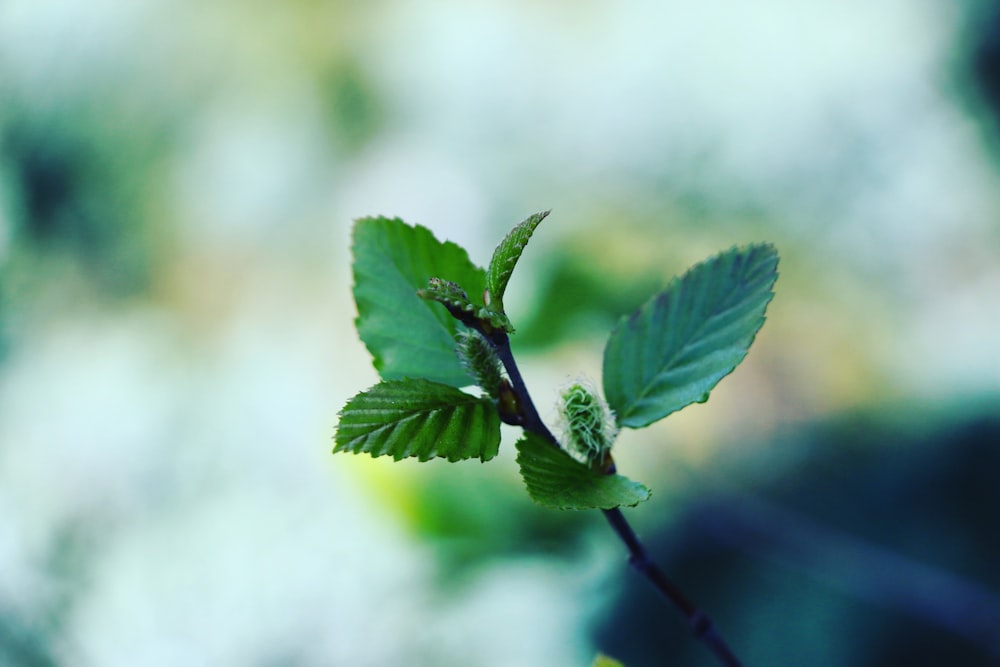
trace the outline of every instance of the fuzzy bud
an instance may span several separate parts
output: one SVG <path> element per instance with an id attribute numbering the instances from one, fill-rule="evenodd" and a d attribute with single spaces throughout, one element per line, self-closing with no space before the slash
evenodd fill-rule
<path id="1" fill-rule="evenodd" d="M 504 381 L 502 373 L 502 364 L 493 346 L 486 338 L 476 331 L 472 330 L 458 332 L 456 337 L 457 345 L 457 353 L 462 364 L 480 387 L 495 399 L 499 398 Z"/>
<path id="2" fill-rule="evenodd" d="M 574 459 L 592 467 L 603 466 L 618 434 L 618 429 L 611 409 L 589 381 L 581 380 L 572 383 L 562 390 L 559 411 L 562 423 L 563 445 L 566 450 Z"/>

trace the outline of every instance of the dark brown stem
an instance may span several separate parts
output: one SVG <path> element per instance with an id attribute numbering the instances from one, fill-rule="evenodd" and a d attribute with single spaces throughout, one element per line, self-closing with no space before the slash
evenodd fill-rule
<path id="1" fill-rule="evenodd" d="M 494 346 L 499 357 L 510 379 L 513 390 L 517 399 L 518 407 L 522 420 L 521 426 L 526 430 L 541 436 L 554 445 L 558 447 L 558 442 L 542 420 L 531 398 L 512 353 L 508 334 L 503 331 L 498 331 L 487 337 Z"/>
<path id="2" fill-rule="evenodd" d="M 681 611 L 687 620 L 690 629 L 695 636 L 706 644 L 723 666 L 730 667 L 741 667 L 741 663 L 718 632 L 711 619 L 672 582 L 666 575 L 650 558 L 644 546 L 619 509 L 603 510 L 604 515 L 629 552 L 629 563 L 637 571 L 647 578 L 662 595 Z"/>
<path id="3" fill-rule="evenodd" d="M 684 615 L 693 634 L 706 645 L 724 667 L 742 667 L 741 663 L 718 632 L 710 618 L 680 590 L 650 558 L 644 546 L 620 510 L 617 508 L 603 511 L 610 525 L 629 551 L 629 563 L 638 572 L 645 576 L 658 591 Z M 488 333 L 481 331 L 493 345 L 510 379 L 522 428 L 544 438 L 554 446 L 559 447 L 559 443 L 541 419 L 528 391 L 512 353 L 508 334 L 502 330 Z M 614 465 L 609 464 L 609 472 L 614 473 Z"/>

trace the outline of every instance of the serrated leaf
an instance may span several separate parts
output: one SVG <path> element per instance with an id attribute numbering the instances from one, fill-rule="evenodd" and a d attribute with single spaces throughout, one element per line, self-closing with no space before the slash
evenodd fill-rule
<path id="1" fill-rule="evenodd" d="M 456 284 L 433 276 L 424 289 L 418 290 L 417 294 L 420 298 L 437 302 L 443 305 L 455 319 L 471 327 L 481 329 L 484 323 L 495 329 L 511 330 L 510 322 L 505 315 L 493 312 L 486 307 L 473 303 L 463 289 Z"/>
<path id="2" fill-rule="evenodd" d="M 475 308 L 464 289 L 456 283 L 431 276 L 426 287 L 418 291 L 418 295 L 422 298 L 434 300 L 446 306 L 450 306 L 471 312 Z"/>
<path id="3" fill-rule="evenodd" d="M 498 314 L 505 314 L 503 303 L 503 296 L 515 266 L 535 229 L 542 220 L 547 217 L 550 211 L 544 211 L 532 215 L 512 229 L 500 243 L 495 250 L 486 273 L 487 307 Z"/>
<path id="4" fill-rule="evenodd" d="M 707 400 L 709 392 L 742 361 L 762 324 L 766 308 L 772 297 L 778 259 L 777 250 L 771 244 L 758 244 L 743 248 L 734 248 L 694 267 L 630 315 L 621 320 L 611 334 L 605 348 L 603 364 L 603 382 L 605 395 L 621 425 L 635 428 L 644 427 L 691 403 Z"/>
<path id="5" fill-rule="evenodd" d="M 485 272 L 470 261 L 466 251 L 454 243 L 438 241 L 428 229 L 419 225 L 411 226 L 400 220 L 379 217 L 361 219 L 355 222 L 352 244 L 354 287 L 354 296 L 358 312 L 356 323 L 359 335 L 373 357 L 373 363 L 383 379 L 420 377 L 459 387 L 470 382 L 455 353 L 454 335 L 461 326 L 442 304 L 418 298 L 417 291 L 426 287 L 431 276 L 454 282 L 471 294 L 481 294 L 485 284 Z"/>
<path id="6" fill-rule="evenodd" d="M 373 457 L 389 455 L 396 460 L 413 456 L 423 461 L 439 456 L 452 461 L 476 458 L 486 461 L 497 455 L 500 438 L 500 420 L 492 401 L 467 394 L 451 386 L 420 379 L 410 379 L 383 382 L 353 397 L 342 410 L 336 434 L 334 452 L 370 453 Z"/>
<path id="7" fill-rule="evenodd" d="M 621 506 L 633 506 L 648 499 L 650 495 L 649 489 L 618 474 L 604 474 L 578 462 L 543 438 L 532 433 L 527 433 L 517 444 L 517 461 L 530 497 L 538 504 L 559 509 L 611 509 Z"/>

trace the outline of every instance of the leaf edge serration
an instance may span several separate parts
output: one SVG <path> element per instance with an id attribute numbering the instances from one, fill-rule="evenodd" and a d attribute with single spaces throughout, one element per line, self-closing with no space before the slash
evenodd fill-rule
<path id="1" fill-rule="evenodd" d="M 517 456 L 516 460 L 529 495 L 536 504 L 550 508 L 564 510 L 613 509 L 624 506 L 635 506 L 651 498 L 651 491 L 644 485 L 618 474 L 607 474 L 593 469 L 575 460 L 566 452 L 533 433 L 527 432 L 516 444 Z"/>
<path id="2" fill-rule="evenodd" d="M 704 402 L 716 385 L 743 361 L 765 321 L 767 309 L 774 297 L 774 285 L 779 275 L 777 269 L 780 257 L 774 244 L 763 242 L 731 247 L 691 266 L 682 275 L 674 277 L 666 287 L 653 295 L 637 309 L 621 318 L 610 333 L 605 346 L 602 377 L 605 397 L 614 411 L 620 427 L 643 428 L 695 402 Z M 660 410 L 638 407 L 651 399 L 644 398 L 653 383 L 649 383 L 639 395 L 626 396 L 622 385 L 638 383 L 626 380 L 629 372 L 644 373 L 659 360 L 647 358 L 661 354 L 643 342 L 643 337 L 659 330 L 661 336 L 670 336 L 680 328 L 663 321 L 657 321 L 658 326 L 651 326 L 654 320 L 665 320 L 673 309 L 684 311 L 690 318 L 691 303 L 682 303 L 695 297 L 683 290 L 688 289 L 697 296 L 697 291 L 712 287 L 711 281 L 706 283 L 705 272 L 717 265 L 732 276 L 748 262 L 755 267 L 753 272 L 745 271 L 738 274 L 743 283 L 762 282 L 761 289 L 750 290 L 742 299 L 748 301 L 758 300 L 744 318 L 753 315 L 752 331 L 739 336 L 704 357 L 729 355 L 729 360 L 713 373 L 708 373 L 703 380 L 702 385 L 674 404 L 661 400 L 665 407 Z M 701 340 L 717 338 L 725 327 L 710 327 Z M 675 351 L 678 356 L 688 347 L 697 347 L 699 338 L 686 342 Z M 721 311 L 708 316 L 699 326 L 727 312 Z M 658 375 L 663 375 L 669 364 L 663 363 Z M 726 310 L 731 311 L 738 305 L 730 305 Z M 690 306 L 686 311 L 677 304 Z M 737 288 L 725 287 L 732 291 Z"/>
<path id="3" fill-rule="evenodd" d="M 545 210 L 531 215 L 512 229 L 496 247 L 486 271 L 486 288 L 484 294 L 484 301 L 487 308 L 499 314 L 504 315 L 503 298 L 512 273 L 526 246 L 538 225 L 550 214 L 551 210 Z"/>
<path id="4" fill-rule="evenodd" d="M 498 455 L 500 440 L 500 418 L 491 399 L 468 394 L 452 386 L 423 379 L 402 379 L 381 382 L 353 396 L 339 412 L 332 453 L 370 454 L 373 458 L 390 455 L 396 462 L 406 458 L 416 458 L 422 462 L 435 458 L 444 458 L 451 462 L 477 458 L 484 463 Z M 456 441 L 467 440 L 477 427 L 481 428 L 482 441 L 476 446 L 454 445 Z M 391 418 L 376 418 L 380 412 L 389 414 Z"/>

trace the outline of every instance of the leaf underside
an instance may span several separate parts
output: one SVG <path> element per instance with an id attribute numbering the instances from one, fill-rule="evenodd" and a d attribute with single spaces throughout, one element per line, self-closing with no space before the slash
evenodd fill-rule
<path id="1" fill-rule="evenodd" d="M 500 439 L 500 419 L 492 401 L 467 394 L 451 386 L 420 379 L 408 379 L 383 382 L 353 397 L 342 410 L 335 438 L 334 452 L 370 453 L 373 457 L 392 456 L 396 461 L 411 456 L 423 461 L 438 457 L 454 461 L 477 458 L 485 462 L 497 455 Z"/>
<path id="2" fill-rule="evenodd" d="M 764 321 L 765 310 L 773 295 L 772 289 L 777 276 L 778 254 L 771 244 L 758 244 L 742 248 L 733 248 L 693 267 L 629 316 L 621 319 L 606 343 L 603 364 L 604 395 L 615 412 L 620 425 L 635 428 L 644 427 L 691 403 L 707 400 L 709 392 L 742 361 Z"/>
<path id="3" fill-rule="evenodd" d="M 489 296 L 489 308 L 500 314 L 505 314 L 503 306 L 503 296 L 515 266 L 538 224 L 548 215 L 550 211 L 544 211 L 532 215 L 512 229 L 500 243 L 495 250 L 486 273 L 486 286 Z"/>
<path id="4" fill-rule="evenodd" d="M 421 226 L 411 226 L 398 219 L 378 218 L 362 218 L 355 223 L 352 240 L 354 293 L 358 314 L 356 325 L 360 337 L 373 357 L 374 366 L 384 380 L 412 377 L 421 377 L 458 387 L 469 384 L 469 377 L 455 354 L 454 336 L 461 326 L 442 304 L 419 298 L 417 291 L 427 287 L 430 278 L 437 277 L 452 281 L 471 294 L 481 294 L 485 286 L 485 272 L 470 261 L 466 251 L 454 243 L 438 241 L 429 230 Z"/>
<path id="5" fill-rule="evenodd" d="M 611 509 L 621 506 L 633 506 L 648 499 L 650 495 L 649 489 L 618 474 L 604 474 L 578 462 L 543 438 L 532 433 L 527 433 L 517 444 L 517 461 L 520 466 L 521 474 L 531 498 L 540 505 L 560 509 Z"/>

